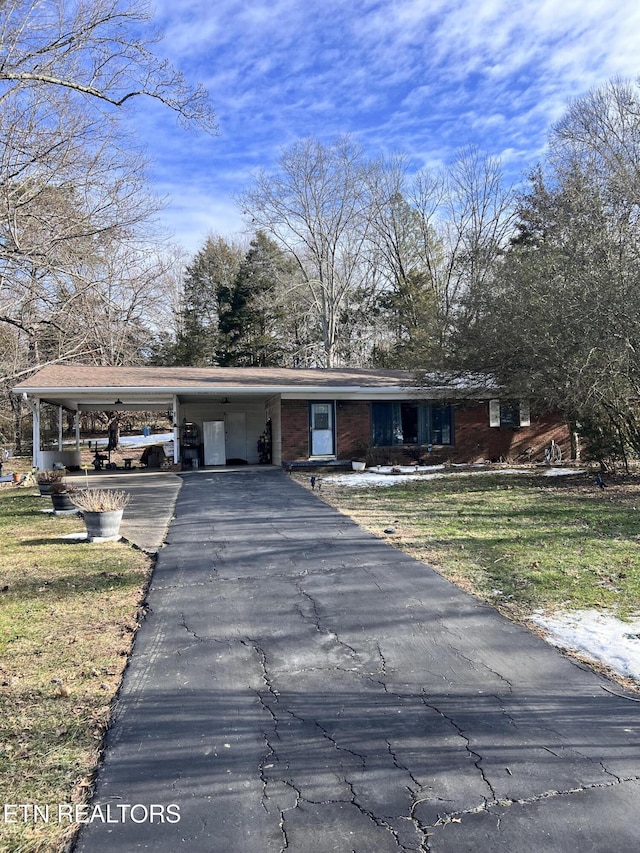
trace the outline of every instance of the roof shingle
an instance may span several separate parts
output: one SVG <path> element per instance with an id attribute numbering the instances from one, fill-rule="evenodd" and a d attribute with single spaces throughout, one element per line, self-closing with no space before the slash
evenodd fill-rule
<path id="1" fill-rule="evenodd" d="M 379 370 L 348 368 L 308 369 L 284 368 L 218 367 L 207 368 L 185 367 L 117 367 L 69 364 L 58 364 L 46 366 L 14 387 L 16 392 L 72 388 L 112 388 L 116 389 L 135 388 L 170 388 L 249 387 L 289 386 L 293 387 L 369 387 L 376 388 L 410 386 L 414 384 L 414 372 L 404 370 Z"/>

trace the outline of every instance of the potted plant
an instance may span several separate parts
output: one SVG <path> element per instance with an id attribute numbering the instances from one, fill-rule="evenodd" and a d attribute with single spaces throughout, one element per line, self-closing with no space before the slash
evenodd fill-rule
<path id="1" fill-rule="evenodd" d="M 63 480 L 64 474 L 64 470 L 46 470 L 37 473 L 36 477 L 36 481 L 38 485 L 41 496 L 46 496 L 51 494 L 51 488 L 53 483 L 57 483 Z"/>
<path id="2" fill-rule="evenodd" d="M 130 496 L 127 492 L 92 488 L 88 488 L 77 492 L 71 498 L 74 505 L 81 511 L 87 531 L 87 538 L 89 542 L 98 541 L 117 541 L 120 537 L 119 530 L 124 509 L 130 501 Z"/>
<path id="3" fill-rule="evenodd" d="M 79 511 L 72 501 L 72 496 L 77 492 L 77 488 L 63 480 L 54 481 L 50 486 L 50 495 L 55 513 L 75 512 Z"/>
<path id="4" fill-rule="evenodd" d="M 354 455 L 351 460 L 352 470 L 357 471 L 361 471 L 365 470 L 370 450 L 370 445 L 366 440 L 362 440 L 353 445 Z"/>

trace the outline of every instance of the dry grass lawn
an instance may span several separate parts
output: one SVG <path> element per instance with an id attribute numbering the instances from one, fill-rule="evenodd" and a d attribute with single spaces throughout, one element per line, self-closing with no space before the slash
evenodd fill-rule
<path id="1" fill-rule="evenodd" d="M 129 654 L 152 564 L 147 556 L 123 543 L 89 544 L 59 537 L 83 530 L 83 522 L 76 516 L 55 516 L 42 510 L 51 508 L 49 498 L 35 496 L 33 489 L 9 486 L 0 487 L 0 803 L 48 805 L 52 810 L 60 803 L 81 803 L 87 799 L 114 697 Z M 0 821 L 0 850 L 15 853 L 64 850 L 75 828 L 56 821 L 22 821 L 13 823 Z"/>

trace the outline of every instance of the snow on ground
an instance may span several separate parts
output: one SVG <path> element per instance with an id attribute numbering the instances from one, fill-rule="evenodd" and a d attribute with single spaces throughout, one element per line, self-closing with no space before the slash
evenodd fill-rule
<path id="1" fill-rule="evenodd" d="M 409 481 L 439 479 L 450 476 L 471 476 L 483 474 L 505 474 L 509 475 L 534 474 L 541 476 L 564 476 L 572 474 L 585 474 L 585 469 L 554 467 L 542 469 L 490 468 L 486 466 L 454 466 L 447 468 L 443 465 L 417 467 L 401 466 L 397 469 L 399 473 L 392 473 L 391 467 L 375 467 L 361 473 L 349 473 L 338 475 L 323 476 L 324 483 L 341 485 L 349 487 L 386 487 Z"/>
<path id="2" fill-rule="evenodd" d="M 607 666 L 622 675 L 640 680 L 640 618 L 636 618 L 628 622 L 624 622 L 611 615 L 601 613 L 595 610 L 587 610 L 549 615 L 539 612 L 532 616 L 531 621 L 545 632 L 547 641 L 552 644 L 563 649 L 578 651 Z"/>
<path id="3" fill-rule="evenodd" d="M 141 448 L 150 445 L 162 444 L 172 442 L 174 437 L 173 432 L 146 435 L 121 435 L 119 439 L 119 445 L 124 448 L 132 449 L 137 448 Z"/>

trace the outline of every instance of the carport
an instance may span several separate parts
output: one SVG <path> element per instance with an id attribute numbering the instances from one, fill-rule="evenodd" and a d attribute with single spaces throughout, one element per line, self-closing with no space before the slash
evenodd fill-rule
<path id="1" fill-rule="evenodd" d="M 80 466 L 80 414 L 93 411 L 164 412 L 170 418 L 173 432 L 173 463 L 182 462 L 187 467 L 233 463 L 257 463 L 266 459 L 259 449 L 259 441 L 268 431 L 269 461 L 279 462 L 278 449 L 271 457 L 271 442 L 275 431 L 278 439 L 280 427 L 280 396 L 277 389 L 257 384 L 254 377 L 227 370 L 217 374 L 191 368 L 120 368 L 73 365 L 50 365 L 14 388 L 14 393 L 20 394 L 32 414 L 33 430 L 33 466 L 41 470 L 59 463 L 71 468 Z M 56 408 L 58 431 L 56 446 L 44 448 L 42 438 L 42 408 L 45 403 Z M 64 442 L 64 421 L 69 412 L 74 416 L 75 443 Z"/>

